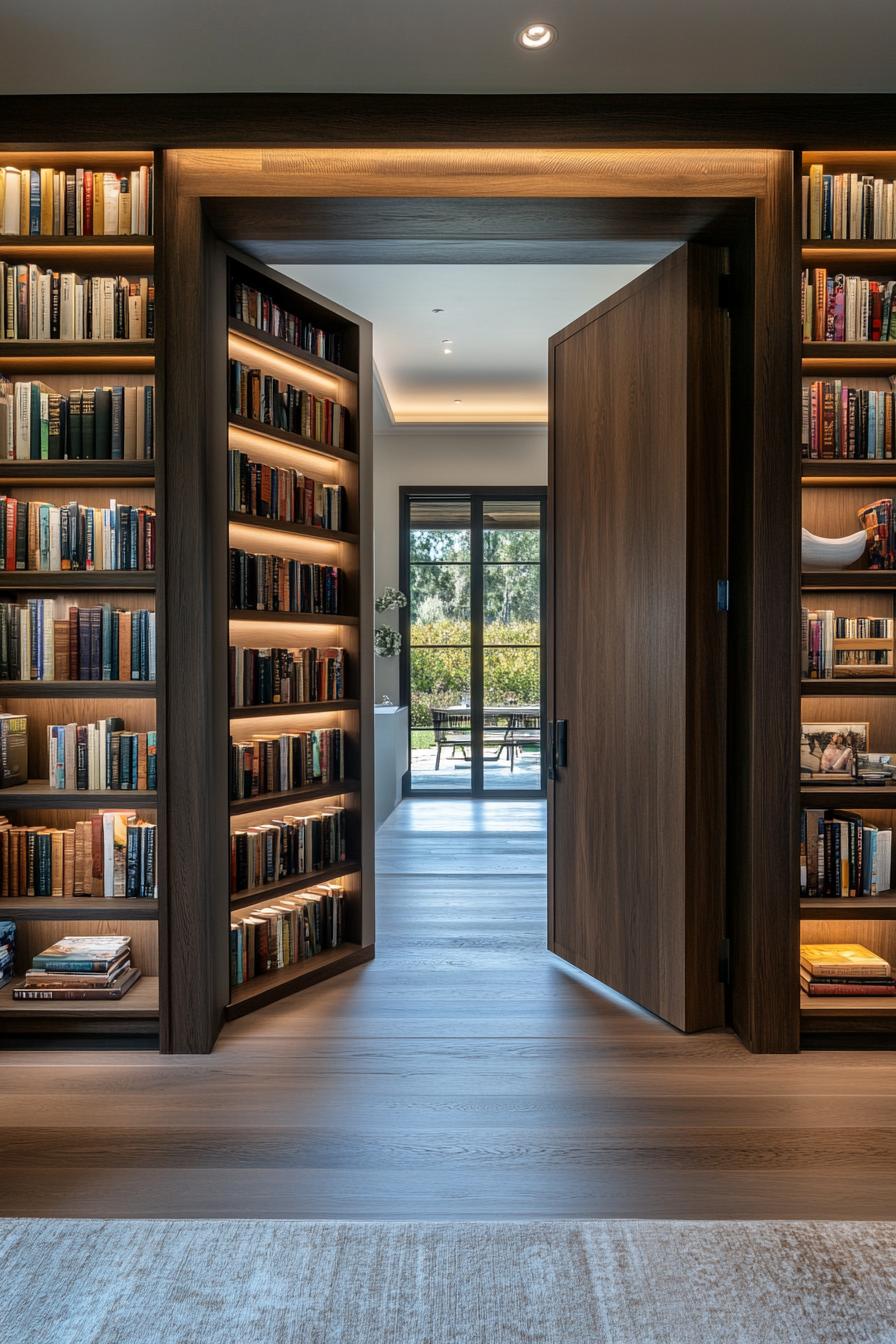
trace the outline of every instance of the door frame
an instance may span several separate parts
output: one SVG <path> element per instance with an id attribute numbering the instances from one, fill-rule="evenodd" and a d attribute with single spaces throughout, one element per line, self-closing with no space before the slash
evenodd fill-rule
<path id="1" fill-rule="evenodd" d="M 550 599 L 547 571 L 548 556 L 547 548 L 548 491 L 546 486 L 523 487 L 459 486 L 399 486 L 399 588 L 410 597 L 410 504 L 418 496 L 469 496 L 471 503 L 471 710 L 471 780 L 469 789 L 413 789 L 411 764 L 402 779 L 402 791 L 405 798 L 487 799 L 528 801 L 546 798 L 547 776 L 546 742 L 548 670 L 547 611 Z M 483 628 L 482 611 L 482 502 L 487 499 L 530 499 L 539 501 L 540 527 L 539 549 L 540 651 L 539 693 L 541 705 L 540 784 L 538 789 L 484 789 L 482 753 L 473 745 L 483 732 L 481 709 Z M 408 759 L 411 760 L 410 606 L 410 601 L 398 614 L 402 644 L 400 658 L 400 701 L 408 710 Z"/>

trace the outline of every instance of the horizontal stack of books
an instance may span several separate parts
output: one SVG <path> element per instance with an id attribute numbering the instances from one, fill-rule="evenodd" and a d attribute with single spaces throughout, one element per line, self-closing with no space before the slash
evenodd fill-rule
<path id="1" fill-rule="evenodd" d="M 873 642 L 893 641 L 894 621 L 888 617 L 858 617 L 838 616 L 830 609 L 811 610 L 802 607 L 801 676 L 808 679 L 824 679 L 834 677 L 839 670 L 854 669 L 858 673 L 872 674 L 875 669 L 888 669 L 892 676 L 892 648 L 873 648 Z M 869 646 L 864 648 L 837 648 L 834 641 L 869 641 Z"/>
<path id="2" fill-rule="evenodd" d="M 0 988 L 8 984 L 14 974 L 16 926 L 14 922 L 9 920 L 0 920 Z"/>
<path id="3" fill-rule="evenodd" d="M 75 822 L 72 828 L 62 829 L 39 825 L 16 825 L 0 816 L 0 898 L 5 900 L 90 898 L 117 899 L 157 899 L 156 857 L 157 845 L 156 823 L 138 818 L 134 811 L 105 811 Z"/>
<path id="4" fill-rule="evenodd" d="M 336 615 L 340 613 L 343 587 L 343 571 L 338 567 L 308 563 L 282 556 L 252 553 L 236 548 L 229 548 L 230 609 L 239 610 L 289 611 L 300 613 Z"/>
<path id="5" fill-rule="evenodd" d="M 268 648 L 229 646 L 229 703 L 231 707 L 277 704 L 292 705 L 321 701 L 341 700 L 344 696 L 344 650 L 340 647 Z"/>
<path id="6" fill-rule="evenodd" d="M 230 942 L 231 964 L 231 984 L 237 986 L 252 978 L 310 958 L 325 950 L 337 947 L 343 942 L 344 892 L 339 883 L 327 883 L 303 892 L 285 896 L 270 906 L 254 910 L 231 926 Z"/>
<path id="7" fill-rule="evenodd" d="M 240 450 L 230 449 L 228 453 L 228 495 L 230 512 L 285 522 L 296 522 L 337 531 L 345 530 L 347 523 L 346 492 L 343 486 L 318 480 L 294 468 L 272 466 L 254 460 Z"/>
<path id="8" fill-rule="evenodd" d="M 847 811 L 808 808 L 801 811 L 801 893 L 803 897 L 830 899 L 872 897 L 890 890 L 891 877 L 892 831 L 872 824 L 858 814 Z"/>
<path id="9" fill-rule="evenodd" d="M 58 392 L 40 381 L 15 382 L 0 376 L 0 460 L 151 460 L 154 455 L 154 388 L 150 386 L 108 386 L 76 389 L 66 393 Z"/>
<path id="10" fill-rule="evenodd" d="M 801 315 L 803 339 L 808 341 L 831 342 L 896 341 L 896 280 L 876 280 L 839 273 L 831 276 L 824 268 L 805 269 L 802 274 Z"/>
<path id="11" fill-rule="evenodd" d="M 8 167 L 0 170 L 0 234 L 8 236 L 145 236 L 153 233 L 153 166 L 145 165 L 127 172 L 94 171 L 88 168 Z"/>
<path id="12" fill-rule="evenodd" d="M 283 816 L 266 823 L 233 832 L 230 839 L 230 887 L 233 894 L 287 878 L 299 876 L 346 861 L 346 839 L 345 808 L 333 805 L 321 809 L 318 814 L 305 816 Z"/>
<path id="13" fill-rule="evenodd" d="M 344 731 L 340 728 L 335 728 L 252 735 L 249 741 L 242 742 L 231 739 L 230 747 L 231 767 L 231 800 L 235 801 L 269 793 L 291 790 L 318 783 L 323 784 L 344 779 Z"/>
<path id="14" fill-rule="evenodd" d="M 89 607 L 70 606 L 66 609 L 64 600 L 36 598 L 21 604 L 0 603 L 0 680 L 74 681 L 83 680 L 154 681 L 156 676 L 156 612 L 147 609 L 117 610 L 106 604 Z"/>
<path id="15" fill-rule="evenodd" d="M 0 262 L 0 340 L 15 341 L 141 340 L 154 338 L 155 324 L 155 291 L 153 276 L 80 276 L 72 272 L 45 271 L 35 264 Z"/>
<path id="16" fill-rule="evenodd" d="M 332 447 L 343 448 L 347 447 L 348 409 L 331 398 L 321 398 L 306 390 L 250 367 L 235 359 L 229 362 L 230 414 L 294 433 Z"/>
<path id="17" fill-rule="evenodd" d="M 896 995 L 896 983 L 890 963 L 860 944 L 802 944 L 800 950 L 800 980 L 803 991 L 811 996 L 880 996 L 891 997 Z"/>
<path id="18" fill-rule="evenodd" d="M 119 505 L 113 498 L 106 509 L 72 503 L 61 506 L 2 495 L 0 499 L 0 570 L 17 570 L 42 572 L 152 570 L 155 566 L 156 538 L 156 513 L 151 506 Z"/>
<path id="19" fill-rule="evenodd" d="M 284 308 L 270 296 L 235 279 L 231 289 L 231 316 L 246 324 L 326 360 L 338 364 L 342 363 L 342 336 L 302 319 L 298 314 Z"/>
<path id="20" fill-rule="evenodd" d="M 32 959 L 32 968 L 26 972 L 23 985 L 13 988 L 13 999 L 46 1001 L 117 1000 L 123 998 L 140 978 L 141 971 L 131 965 L 130 936 L 112 935 L 87 935 L 62 938 Z"/>
<path id="21" fill-rule="evenodd" d="M 896 395 L 893 391 L 855 387 L 838 378 L 803 382 L 802 390 L 801 453 L 805 460 L 847 459 L 876 460 L 892 459 L 896 450 Z"/>
<path id="22" fill-rule="evenodd" d="M 896 183 L 870 174 L 844 173 L 837 174 L 825 173 L 823 164 L 813 164 L 802 178 L 802 237 L 809 240 L 846 239 L 896 239 Z"/>
<path id="23" fill-rule="evenodd" d="M 157 783 L 157 735 L 155 730 L 136 732 L 125 731 L 123 718 L 111 717 L 87 724 L 51 724 L 47 726 L 49 785 L 50 789 L 83 790 L 155 790 Z"/>

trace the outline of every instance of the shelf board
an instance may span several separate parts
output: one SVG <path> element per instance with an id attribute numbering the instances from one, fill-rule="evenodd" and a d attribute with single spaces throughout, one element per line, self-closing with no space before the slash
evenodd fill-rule
<path id="1" fill-rule="evenodd" d="M 54 808 L 99 808 L 111 811 L 141 807 L 156 807 L 158 797 L 157 792 L 148 790 L 73 790 L 51 789 L 47 780 L 29 780 L 26 784 L 0 789 L 0 810 L 7 808 L 49 807 Z"/>
<path id="2" fill-rule="evenodd" d="M 360 864 L 356 861 L 349 861 L 308 873 L 288 877 L 241 892 L 232 894 L 230 898 L 230 909 L 234 911 L 265 904 L 281 896 L 306 889 L 345 876 L 360 872 Z"/>
<path id="3" fill-rule="evenodd" d="M 896 918 L 896 892 L 889 891 L 874 897 L 861 897 L 850 899 L 800 898 L 800 919 L 835 920 L 868 920 Z"/>
<path id="4" fill-rule="evenodd" d="M 24 977 L 18 977 L 0 991 L 0 1018 L 9 1021 L 17 1018 L 83 1020 L 112 1019 L 117 1021 L 128 1020 L 157 1020 L 159 1013 L 159 982 L 157 977 L 143 976 L 121 1000 L 101 1001 L 17 1001 L 12 998 L 12 989 L 24 982 Z"/>
<path id="5" fill-rule="evenodd" d="M 800 240 L 803 254 L 810 252 L 816 254 L 827 253 L 840 255 L 851 252 L 875 254 L 896 258 L 896 239 L 805 239 Z"/>
<path id="6" fill-rule="evenodd" d="M 845 589 L 859 591 L 896 590 L 896 571 L 858 569 L 854 570 L 804 570 L 801 574 L 801 589 L 806 590 L 822 590 Z"/>
<path id="7" fill-rule="evenodd" d="M 310 986 L 350 968 L 372 959 L 374 954 L 373 946 L 365 947 L 351 943 L 343 943 L 340 947 L 323 952 L 300 963 L 258 976 L 231 990 L 231 1001 L 225 1012 L 228 1019 L 233 1019 L 292 993 Z"/>
<path id="8" fill-rule="evenodd" d="M 804 359 L 853 359 L 896 360 L 896 340 L 888 341 L 802 341 L 802 354 Z"/>
<path id="9" fill-rule="evenodd" d="M 856 484 L 866 485 L 871 483 L 896 484 L 896 459 L 801 459 L 801 478 L 814 487 Z"/>
<path id="10" fill-rule="evenodd" d="M 156 245 L 153 235 L 112 234 L 108 235 L 90 235 L 0 234 L 0 254 L 12 249 L 25 250 L 40 248 L 66 251 L 70 250 L 119 248 L 123 247 L 151 249 Z"/>
<path id="11" fill-rule="evenodd" d="M 43 681 L 39 680 L 17 681 L 0 681 L 0 698 L 27 698 L 32 699 L 55 698 L 75 699 L 80 698 L 100 699 L 153 698 L 157 693 L 157 683 L 153 681 L 128 681 L 108 680 L 98 681 L 73 679 L 65 681 Z"/>
<path id="12" fill-rule="evenodd" d="M 239 621 L 244 620 L 293 624 L 329 625 L 338 626 L 356 626 L 360 622 L 357 616 L 299 612 L 269 611 L 230 609 L 229 614 L 230 621 Z"/>
<path id="13" fill-rule="evenodd" d="M 347 368 L 306 351 L 282 339 L 260 330 L 253 326 L 231 317 L 228 321 L 228 332 L 294 361 L 299 365 L 305 364 L 309 367 L 341 379 L 357 383 L 359 375 Z"/>
<path id="14" fill-rule="evenodd" d="M 268 793 L 230 802 L 230 815 L 237 816 L 252 812 L 272 809 L 312 800 L 360 792 L 361 785 L 359 781 L 351 779 L 344 779 L 325 784 L 319 784 L 286 791 Z M 0 792 L 0 804 L 3 796 Z"/>
<path id="15" fill-rule="evenodd" d="M 321 456 L 355 463 L 359 461 L 357 452 L 331 446 L 316 440 L 244 417 L 235 415 L 228 415 L 228 424 L 233 427 L 279 444 L 298 448 L 315 453 Z"/>
<path id="16" fill-rule="evenodd" d="M 282 533 L 286 535 L 295 535 L 313 538 L 318 541 L 341 542 L 357 545 L 359 541 L 358 534 L 333 530 L 309 524 L 271 519 L 232 511 L 228 516 L 228 522 L 232 524 Z"/>
<path id="17" fill-rule="evenodd" d="M 87 484 L 93 483 L 155 486 L 155 462 L 150 460 L 64 459 L 51 461 L 35 460 L 0 461 L 0 480 L 13 482 L 32 481 L 36 484 L 49 485 Z"/>
<path id="18" fill-rule="evenodd" d="M 93 340 L 52 340 L 48 341 L 26 340 L 0 340 L 0 362 L 25 358 L 46 361 L 57 359 L 79 358 L 88 356 L 94 359 L 112 359 L 122 356 L 138 357 L 152 360 L 155 353 L 155 341 L 151 339 L 105 341 Z"/>
<path id="19" fill-rule="evenodd" d="M 262 717 L 282 717 L 296 715 L 305 715 L 344 710 L 357 710 L 361 703 L 355 699 L 341 699 L 339 700 L 303 702 L 295 704 L 283 703 L 248 706 L 232 707 L 228 710 L 230 720 L 252 719 Z"/>
<path id="20" fill-rule="evenodd" d="M 74 898 L 29 898 L 0 900 L 0 919 L 9 919 L 18 921 L 35 920 L 86 920 L 97 921 L 120 920 L 159 921 L 158 900 L 142 899 L 133 900 L 81 897 Z"/>
<path id="21" fill-rule="evenodd" d="M 896 677 L 891 675 L 884 677 L 863 678 L 859 677 L 810 679 L 801 679 L 801 695 L 810 696 L 876 696 L 896 694 Z"/>
<path id="22" fill-rule="evenodd" d="M 878 787 L 844 784 L 842 785 L 801 785 L 800 796 L 803 804 L 818 807 L 869 807 L 896 808 L 896 785 Z"/>
<path id="23" fill-rule="evenodd" d="M 156 572 L 143 570 L 66 571 L 54 572 L 11 570 L 0 570 L 0 590 L 35 589 L 45 591 L 88 591 L 92 590 L 111 591 L 122 589 L 141 591 L 154 591 L 156 587 Z"/>

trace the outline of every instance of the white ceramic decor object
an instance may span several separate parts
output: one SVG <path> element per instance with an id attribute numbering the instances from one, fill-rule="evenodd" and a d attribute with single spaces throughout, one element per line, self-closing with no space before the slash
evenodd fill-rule
<path id="1" fill-rule="evenodd" d="M 840 538 L 830 538 L 820 537 L 803 528 L 802 533 L 802 568 L 807 569 L 840 569 L 849 566 L 862 556 L 866 547 L 866 533 L 864 529 Z"/>

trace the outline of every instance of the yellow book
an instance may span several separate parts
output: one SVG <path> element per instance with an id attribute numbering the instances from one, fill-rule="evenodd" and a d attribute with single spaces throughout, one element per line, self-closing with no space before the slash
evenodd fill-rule
<path id="1" fill-rule="evenodd" d="M 45 235 L 53 235 L 53 207 L 54 185 L 54 172 L 52 168 L 41 168 L 40 173 L 40 234 Z"/>
<path id="2" fill-rule="evenodd" d="M 103 235 L 105 231 L 104 226 L 104 173 L 96 171 L 93 175 L 94 180 L 93 203 L 93 235 Z"/>
<path id="3" fill-rule="evenodd" d="M 20 172 L 20 221 L 19 234 L 24 235 L 30 234 L 30 170 L 23 168 Z"/>
<path id="4" fill-rule="evenodd" d="M 887 977 L 891 974 L 890 963 L 860 944 L 803 944 L 800 948 L 800 962 L 802 970 L 812 976 Z"/>

